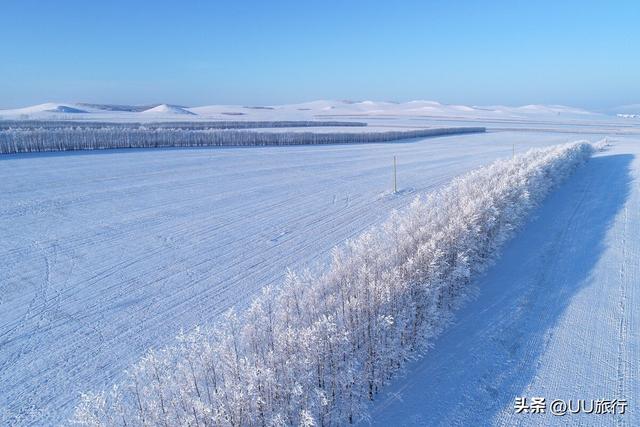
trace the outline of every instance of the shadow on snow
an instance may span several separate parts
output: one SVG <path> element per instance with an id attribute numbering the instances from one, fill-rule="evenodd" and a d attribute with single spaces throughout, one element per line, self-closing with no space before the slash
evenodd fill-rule
<path id="1" fill-rule="evenodd" d="M 581 290 L 604 251 L 606 233 L 627 199 L 630 191 L 630 165 L 633 155 L 605 155 L 593 158 L 550 194 L 539 209 L 533 212 L 532 218 L 503 249 L 496 265 L 473 283 L 478 296 L 456 313 L 454 321 L 434 343 L 433 349 L 407 369 L 408 376 L 401 376 L 377 397 L 371 415 L 372 425 L 471 425 L 490 424 L 503 408 L 508 408 L 534 378 L 547 335 L 563 313 L 574 295 Z"/>

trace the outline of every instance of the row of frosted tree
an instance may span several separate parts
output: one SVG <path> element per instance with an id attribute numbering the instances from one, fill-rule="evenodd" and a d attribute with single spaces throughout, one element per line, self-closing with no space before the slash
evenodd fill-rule
<path id="1" fill-rule="evenodd" d="M 449 186 L 415 201 L 405 210 L 393 213 L 387 221 L 334 250 L 331 264 L 322 273 L 288 273 L 285 282 L 277 289 L 266 287 L 246 310 L 226 314 L 217 324 L 179 335 L 175 345 L 158 351 L 150 351 L 128 371 L 123 381 L 108 391 L 85 394 L 75 412 L 74 421 L 85 426 L 278 426 L 301 425 L 335 426 L 358 422 L 366 417 L 368 402 L 411 360 L 423 353 L 451 319 L 453 309 L 468 295 L 470 280 L 493 262 L 500 248 L 548 192 L 591 156 L 592 146 L 587 143 L 574 143 L 531 151 L 512 159 L 499 161 L 454 180 Z"/>
<path id="2" fill-rule="evenodd" d="M 0 120 L 0 129 L 35 129 L 44 128 L 48 129 L 65 128 L 81 128 L 85 129 L 100 128 L 122 128 L 133 129 L 137 128 L 156 129 L 163 129 L 167 128 L 200 130 L 213 129 L 242 129 L 265 128 L 326 127 L 365 127 L 368 123 L 352 121 L 315 121 L 293 120 L 261 121 L 245 120 L 187 121 L 134 122 L 116 122 L 77 120 Z"/>
<path id="3" fill-rule="evenodd" d="M 0 131 L 0 153 L 8 154 L 13 153 L 124 148 L 190 147 L 227 146 L 274 146 L 289 145 L 367 143 L 384 142 L 405 139 L 474 132 L 483 132 L 484 128 L 469 127 L 457 128 L 441 128 L 389 131 L 368 131 L 302 132 L 286 131 L 270 132 L 266 131 L 222 130 L 213 129 L 201 130 L 173 128 L 126 128 L 118 127 L 84 128 L 65 127 L 53 129 L 9 129 Z"/>

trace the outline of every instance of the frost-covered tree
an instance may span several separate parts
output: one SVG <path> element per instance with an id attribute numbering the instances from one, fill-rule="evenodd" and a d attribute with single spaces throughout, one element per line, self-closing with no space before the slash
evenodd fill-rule
<path id="1" fill-rule="evenodd" d="M 210 128 L 201 128 L 195 124 L 191 128 L 183 127 L 170 128 L 164 127 L 132 127 L 109 125 L 97 127 L 75 126 L 31 128 L 20 127 L 0 129 L 0 154 L 31 152 L 105 149 L 116 148 L 198 147 L 217 146 L 266 146 L 353 143 L 367 143 L 391 141 L 403 139 L 473 132 L 483 132 L 485 128 L 447 128 L 389 131 L 380 132 L 365 130 L 357 132 L 342 130 L 330 132 L 296 132 L 289 130 L 275 132 L 263 131 Z M 281 122 L 272 122 L 273 127 L 280 127 Z"/>

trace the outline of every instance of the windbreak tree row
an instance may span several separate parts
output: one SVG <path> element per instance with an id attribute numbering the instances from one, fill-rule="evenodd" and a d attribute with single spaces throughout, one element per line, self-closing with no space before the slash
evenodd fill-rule
<path id="1" fill-rule="evenodd" d="M 0 130 L 9 129 L 21 129 L 25 130 L 44 129 L 62 129 L 67 128 L 94 129 L 105 128 L 138 129 L 161 129 L 165 128 L 195 130 L 218 129 L 233 129 L 307 127 L 366 127 L 368 123 L 351 121 L 313 121 L 291 120 L 257 121 L 244 120 L 188 121 L 131 122 L 121 122 L 73 120 L 5 120 L 0 119 Z"/>
<path id="2" fill-rule="evenodd" d="M 11 129 L 0 131 L 0 154 L 32 152 L 127 148 L 188 147 L 227 146 L 270 146 L 293 145 L 371 143 L 425 137 L 475 132 L 484 132 L 484 128 L 467 127 L 461 128 L 437 128 L 378 132 L 365 130 L 358 132 L 304 132 L 280 131 L 276 132 L 229 130 L 156 129 L 106 127 L 93 129 L 73 128 L 51 129 Z"/>
<path id="3" fill-rule="evenodd" d="M 208 426 L 342 425 L 356 422 L 366 416 L 367 404 L 408 362 L 426 351 L 434 336 L 442 332 L 454 310 L 469 292 L 471 280 L 491 264 L 501 247 L 540 202 L 557 185 L 590 157 L 593 147 L 587 143 L 574 143 L 531 151 L 509 160 L 501 160 L 453 180 L 447 187 L 416 200 L 407 209 L 393 213 L 387 221 L 334 250 L 331 264 L 322 273 L 288 273 L 285 282 L 277 289 L 266 287 L 247 309 L 240 312 L 231 311 L 216 323 L 178 336 L 176 344 L 159 351 L 150 351 L 127 372 L 125 380 L 107 391 L 84 395 L 73 420 L 82 425 L 102 426 L 177 425 Z"/>

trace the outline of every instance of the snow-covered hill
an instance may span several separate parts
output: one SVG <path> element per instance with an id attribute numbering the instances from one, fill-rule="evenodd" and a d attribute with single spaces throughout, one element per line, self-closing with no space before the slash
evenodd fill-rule
<path id="1" fill-rule="evenodd" d="M 72 114 L 83 113 L 87 113 L 88 111 L 76 105 L 69 103 L 64 104 L 51 102 L 10 110 L 0 110 L 0 116 L 6 116 L 8 117 L 15 116 L 36 115 L 41 116 L 46 118 L 47 116 L 54 117 L 54 113 L 68 113 Z"/>
<path id="2" fill-rule="evenodd" d="M 533 119 L 556 120 L 590 120 L 615 119 L 615 115 L 609 116 L 577 108 L 555 105 L 529 105 L 517 107 L 501 106 L 474 106 L 442 104 L 434 101 L 419 100 L 400 103 L 379 101 L 345 101 L 319 100 L 304 103 L 263 106 L 241 105 L 213 105 L 186 107 L 168 104 L 162 104 L 150 107 L 102 104 L 62 104 L 50 103 L 10 110 L 0 110 L 0 118 L 11 119 L 59 119 L 61 113 L 86 113 L 72 117 L 74 119 L 115 121 L 186 120 L 265 120 L 311 120 L 332 117 L 343 117 L 368 118 L 377 120 L 392 117 L 408 119 L 414 118 L 481 120 L 528 120 Z"/>
<path id="3" fill-rule="evenodd" d="M 197 114 L 193 112 L 179 106 L 166 104 L 162 104 L 155 107 L 146 110 L 142 112 L 142 114 L 163 115 L 193 115 Z"/>

